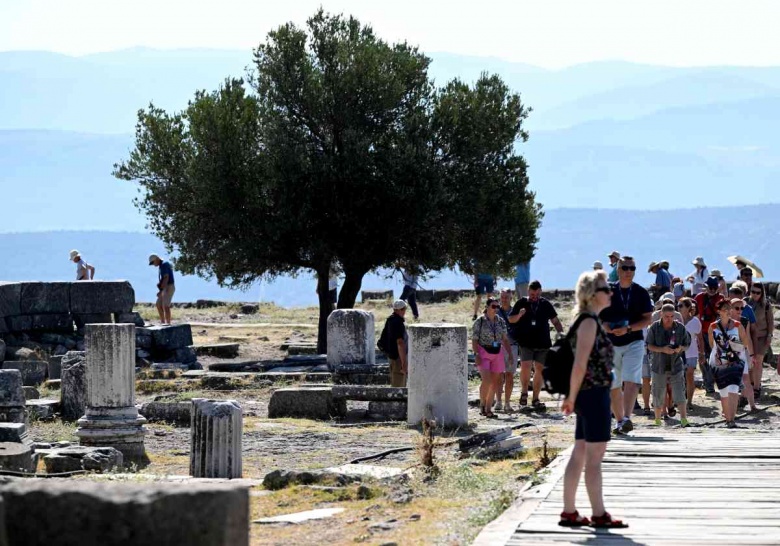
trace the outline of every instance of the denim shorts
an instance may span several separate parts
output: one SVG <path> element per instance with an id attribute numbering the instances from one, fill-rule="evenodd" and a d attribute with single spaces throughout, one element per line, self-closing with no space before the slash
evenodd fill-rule
<path id="1" fill-rule="evenodd" d="M 494 292 L 494 282 L 492 281 L 478 279 L 475 287 L 475 291 L 476 295 L 491 294 Z"/>
<path id="2" fill-rule="evenodd" d="M 646 352 L 644 340 L 637 340 L 625 346 L 614 346 L 614 377 L 612 389 L 617 389 L 622 387 L 623 382 L 630 382 L 638 384 L 642 384 L 642 370 L 643 358 Z"/>
<path id="3" fill-rule="evenodd" d="M 595 387 L 578 392 L 575 403 L 576 422 L 575 435 L 575 440 L 584 440 L 589 443 L 609 442 L 611 435 L 611 422 L 610 391 L 609 387 Z"/>

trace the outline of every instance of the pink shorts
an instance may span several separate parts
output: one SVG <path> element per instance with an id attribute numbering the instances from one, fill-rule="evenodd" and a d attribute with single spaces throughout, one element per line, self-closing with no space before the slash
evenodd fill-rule
<path id="1" fill-rule="evenodd" d="M 502 347 L 500 352 L 496 354 L 490 354 L 481 347 L 478 348 L 478 353 L 481 359 L 481 366 L 478 368 L 484 371 L 488 371 L 494 373 L 503 373 L 506 371 L 505 356 L 505 349 Z"/>

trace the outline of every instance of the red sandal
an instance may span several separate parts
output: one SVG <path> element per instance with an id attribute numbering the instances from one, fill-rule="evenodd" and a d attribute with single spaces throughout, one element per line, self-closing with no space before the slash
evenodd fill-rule
<path id="1" fill-rule="evenodd" d="M 559 526 L 568 527 L 579 527 L 591 525 L 591 521 L 586 517 L 578 515 L 580 514 L 576 510 L 571 513 L 561 512 L 560 517 Z"/>
<path id="2" fill-rule="evenodd" d="M 628 528 L 628 524 L 620 520 L 612 519 L 612 516 L 606 511 L 602 516 L 592 516 L 590 525 L 594 528 L 611 528 L 613 529 Z"/>

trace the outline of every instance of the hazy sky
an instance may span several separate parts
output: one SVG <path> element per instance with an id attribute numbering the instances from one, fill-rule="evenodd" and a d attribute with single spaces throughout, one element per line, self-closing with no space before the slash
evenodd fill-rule
<path id="1" fill-rule="evenodd" d="M 559 67 L 593 60 L 618 59 L 665 65 L 711 65 L 715 64 L 780 65 L 780 40 L 777 26 L 780 19 L 780 0 L 655 0 L 651 1 L 617 0 L 383 0 L 220 0 L 209 2 L 186 0 L 0 0 L 0 50 L 48 50 L 72 54 L 80 54 L 139 46 L 162 48 L 202 47 L 236 49 L 252 48 L 260 42 L 269 29 L 290 20 L 301 23 L 321 5 L 328 11 L 349 13 L 372 25 L 387 40 L 406 39 L 429 52 L 442 51 L 481 56 L 491 56 L 548 67 Z"/>

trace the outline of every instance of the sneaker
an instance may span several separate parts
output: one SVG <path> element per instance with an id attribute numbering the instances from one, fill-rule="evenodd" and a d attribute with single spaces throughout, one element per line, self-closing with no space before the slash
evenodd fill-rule
<path id="1" fill-rule="evenodd" d="M 690 423 L 689 422 L 687 418 L 681 418 L 681 422 L 680 424 L 682 428 L 684 428 L 688 427 Z"/>
<path id="2" fill-rule="evenodd" d="M 737 428 L 735 421 L 729 421 L 726 423 L 726 427 L 730 429 Z"/>
<path id="3" fill-rule="evenodd" d="M 502 403 L 500 399 L 499 399 L 495 405 L 494 408 L 495 411 L 502 411 L 503 409 Z"/>
<path id="4" fill-rule="evenodd" d="M 662 419 L 654 419 L 654 423 L 653 421 L 654 426 L 659 426 L 659 427 L 663 425 L 663 423 Z"/>
<path id="5" fill-rule="evenodd" d="M 654 415 L 654 411 L 650 408 L 645 408 L 643 411 L 643 415 L 646 416 L 651 417 Z"/>
<path id="6" fill-rule="evenodd" d="M 619 435 L 623 435 L 622 429 L 621 428 L 619 424 L 615 426 L 616 427 L 612 430 L 612 434 L 617 436 Z"/>
<path id="7" fill-rule="evenodd" d="M 634 428 L 632 421 L 629 419 L 624 419 L 620 427 L 622 432 L 625 433 L 631 432 Z"/>

